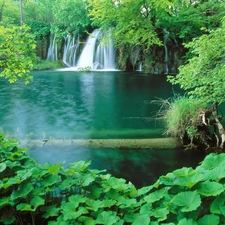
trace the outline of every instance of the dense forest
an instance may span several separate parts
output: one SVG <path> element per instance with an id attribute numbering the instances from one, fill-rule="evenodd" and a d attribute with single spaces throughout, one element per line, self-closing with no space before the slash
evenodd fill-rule
<path id="1" fill-rule="evenodd" d="M 87 37 L 93 30 L 97 28 L 104 32 L 103 39 L 107 39 L 109 31 L 114 42 L 117 68 L 129 71 L 136 70 L 141 63 L 143 71 L 148 73 L 167 74 L 177 74 L 179 66 L 183 64 L 190 57 L 187 48 L 183 45 L 204 34 L 209 34 L 211 30 L 218 28 L 221 24 L 221 19 L 225 13 L 225 5 L 223 0 L 202 1 L 182 0 L 137 0 L 133 1 L 129 0 L 120 1 L 112 0 L 97 1 L 93 0 L 28 0 L 24 1 L 12 0 L 0 0 L 0 25 L 9 28 L 23 24 L 29 26 L 35 37 L 37 45 L 36 54 L 40 59 L 63 60 L 63 54 L 65 46 L 70 39 L 72 49 L 70 54 L 79 54 L 83 47 Z M 55 53 L 55 57 L 48 57 L 49 48 L 54 48 Z"/>

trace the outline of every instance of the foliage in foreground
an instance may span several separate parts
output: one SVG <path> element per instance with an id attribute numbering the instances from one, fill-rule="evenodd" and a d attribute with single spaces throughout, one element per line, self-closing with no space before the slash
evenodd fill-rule
<path id="1" fill-rule="evenodd" d="M 104 174 L 103 171 L 88 169 L 90 162 L 81 161 L 73 163 L 65 169 L 59 164 L 52 165 L 49 163 L 42 165 L 37 163 L 24 152 L 27 150 L 17 147 L 17 142 L 13 140 L 5 140 L 1 134 L 0 145 L 0 155 L 1 159 L 0 170 L 0 193 L 1 197 L 0 202 L 0 222 L 4 224 L 45 224 L 54 225 L 81 224 L 90 225 L 94 224 L 115 225 L 129 224 L 136 225 L 155 225 L 159 224 L 164 225 L 188 225 L 225 224 L 225 154 L 209 154 L 197 169 L 187 168 L 179 169 L 160 177 L 155 184 L 137 190 L 131 183 L 126 183 L 125 179 L 119 179 L 114 177 L 109 174 Z"/>

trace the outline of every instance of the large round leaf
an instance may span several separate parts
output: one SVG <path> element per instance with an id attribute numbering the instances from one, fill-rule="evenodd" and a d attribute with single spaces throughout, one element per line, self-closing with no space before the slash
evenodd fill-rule
<path id="1" fill-rule="evenodd" d="M 188 212 L 196 210 L 200 205 L 201 204 L 201 200 L 200 195 L 196 192 L 198 191 L 185 191 L 187 192 L 183 192 L 179 193 L 171 200 L 175 205 L 183 207 L 181 209 L 182 212 Z"/>

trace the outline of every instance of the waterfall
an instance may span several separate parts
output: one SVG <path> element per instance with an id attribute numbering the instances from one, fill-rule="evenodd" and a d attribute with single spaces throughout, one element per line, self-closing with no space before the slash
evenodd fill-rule
<path id="1" fill-rule="evenodd" d="M 137 71 L 142 72 L 142 62 L 139 62 Z"/>
<path id="2" fill-rule="evenodd" d="M 76 37 L 71 37 L 71 35 L 67 35 L 64 39 L 65 41 L 64 45 L 63 58 L 63 62 L 66 66 L 71 67 L 75 67 L 76 65 L 76 60 L 77 50 L 79 47 L 79 38 L 76 39 Z"/>
<path id="3" fill-rule="evenodd" d="M 79 58 L 78 62 L 76 66 L 79 68 L 80 67 L 86 67 L 90 66 L 93 69 L 115 69 L 114 54 L 114 49 L 113 42 L 109 37 L 107 42 L 102 42 L 100 38 L 101 38 L 102 32 L 101 32 L 97 29 L 92 32 L 92 33 L 88 38 L 85 45 L 83 50 Z"/>
<path id="4" fill-rule="evenodd" d="M 78 49 L 80 49 L 80 44 L 79 38 L 73 37 L 71 35 L 67 35 L 64 39 L 63 62 L 67 67 L 78 68 L 89 67 L 94 70 L 101 69 L 106 69 L 115 70 L 115 58 L 113 42 L 109 35 L 107 38 L 107 41 L 101 41 L 102 32 L 96 28 L 89 36 L 81 53 L 79 57 L 78 53 Z M 58 59 L 57 54 L 57 50 L 56 35 L 53 39 L 51 35 L 50 40 L 50 45 L 48 50 L 47 59 L 52 61 Z"/>
<path id="5" fill-rule="evenodd" d="M 168 74 L 169 70 L 168 65 L 169 59 L 168 55 L 167 42 L 169 34 L 169 33 L 170 32 L 165 29 L 163 29 L 164 33 L 164 43 L 165 57 L 164 62 L 165 60 L 165 69 L 164 73 L 167 74 Z"/>
<path id="6" fill-rule="evenodd" d="M 57 46 L 56 37 L 55 35 L 53 39 L 51 34 L 50 39 L 50 44 L 48 50 L 47 56 L 47 60 L 52 60 L 50 61 L 58 60 L 57 53 Z"/>
<path id="7" fill-rule="evenodd" d="M 95 45 L 99 34 L 99 30 L 94 30 L 92 34 L 90 35 L 89 36 L 87 40 L 83 50 L 79 58 L 77 65 L 77 67 L 84 67 L 91 66 L 89 67 L 93 68 L 93 62 L 95 50 Z"/>

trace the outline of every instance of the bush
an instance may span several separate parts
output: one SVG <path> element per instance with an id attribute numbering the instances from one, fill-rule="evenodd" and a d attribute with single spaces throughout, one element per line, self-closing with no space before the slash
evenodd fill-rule
<path id="1" fill-rule="evenodd" d="M 17 147 L 18 142 L 11 140 L 5 140 L 3 135 L 0 135 L 0 155 L 1 159 L 0 170 L 0 194 L 2 197 L 0 200 L 0 222 L 3 224 L 38 224 L 61 225 L 78 224 L 90 225 L 94 224 L 115 225 L 129 224 L 136 225 L 186 225 L 225 224 L 225 154 L 209 154 L 197 169 L 187 168 L 179 169 L 160 177 L 156 183 L 150 186 L 144 187 L 137 190 L 131 183 L 128 183 L 123 179 L 116 178 L 99 170 L 92 170 L 88 169 L 90 162 L 79 161 L 71 164 L 65 169 L 62 164 L 58 164 L 52 165 L 48 163 L 41 165 L 27 155 L 24 149 Z"/>

